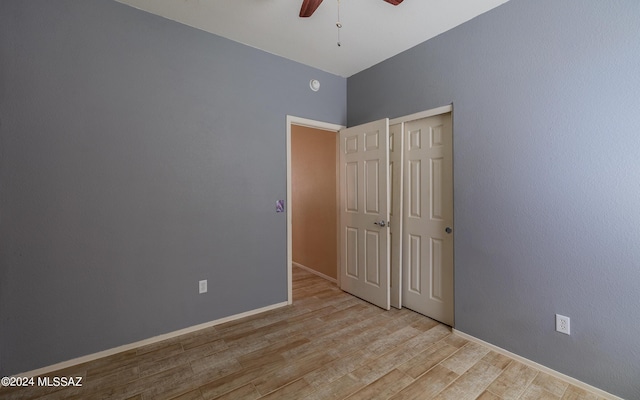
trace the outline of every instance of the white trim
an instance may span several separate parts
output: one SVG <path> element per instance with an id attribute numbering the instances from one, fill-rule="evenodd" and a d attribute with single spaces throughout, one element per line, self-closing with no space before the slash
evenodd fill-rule
<path id="1" fill-rule="evenodd" d="M 95 360 L 122 352 L 134 349 L 166 340 L 221 324 L 286 306 L 288 302 L 282 302 L 268 306 L 252 310 L 189 327 L 128 344 L 105 350 L 51 365 L 27 372 L 16 374 L 14 376 L 28 377 L 46 374 L 77 365 Z"/>
<path id="2" fill-rule="evenodd" d="M 562 380 L 575 386 L 595 394 L 606 399 L 615 400 L 623 400 L 623 399 L 607 392 L 559 372 L 518 355 L 465 333 L 455 329 L 452 329 L 453 333 L 465 339 L 488 347 L 494 351 L 501 354 L 516 360 L 526 365 L 539 370 L 556 378 Z"/>
<path id="3" fill-rule="evenodd" d="M 340 132 L 336 131 L 336 143 L 335 155 L 336 153 L 335 166 L 335 188 L 336 192 L 335 207 L 336 213 L 335 217 L 336 235 L 336 277 L 337 275 L 336 283 L 338 287 L 341 287 L 341 256 L 340 252 L 341 240 L 340 217 L 340 192 L 341 188 L 340 183 L 340 167 L 339 163 L 340 149 Z"/>
<path id="4" fill-rule="evenodd" d="M 331 277 L 313 269 L 309 267 L 303 265 L 294 261 L 293 263 L 292 261 L 292 265 L 296 265 L 295 266 L 305 270 L 308 272 L 318 276 L 326 280 L 337 284 L 337 279 Z"/>
<path id="5" fill-rule="evenodd" d="M 412 114 L 396 118 L 390 120 L 389 123 L 391 125 L 412 121 L 442 114 L 448 113 L 453 111 L 453 104 L 444 106 Z"/>
<path id="6" fill-rule="evenodd" d="M 287 275 L 288 297 L 288 304 L 292 304 L 293 300 L 292 289 L 292 218 L 291 206 L 292 198 L 291 175 L 291 128 L 292 124 L 335 132 L 345 127 L 337 124 L 322 122 L 304 118 L 286 115 L 286 137 L 287 189 L 286 198 L 287 238 Z"/>
<path id="7" fill-rule="evenodd" d="M 393 204 L 398 204 L 397 220 L 393 221 L 395 225 L 389 229 L 392 234 L 395 233 L 397 237 L 396 239 L 399 243 L 398 247 L 394 253 L 394 258 L 399 261 L 394 269 L 394 260 L 390 259 L 390 280 L 396 284 L 390 286 L 391 306 L 402 310 L 402 295 L 403 271 L 402 267 L 403 257 L 403 233 L 404 183 L 404 134 L 405 122 L 394 124 L 389 123 L 389 133 L 391 133 L 391 127 L 396 125 L 400 126 L 399 148 L 398 155 L 394 160 L 399 162 L 399 168 L 398 197 Z M 395 194 L 391 185 L 389 194 L 392 199 Z M 391 152 L 389 152 L 389 161 L 391 164 Z M 397 275 L 394 280 L 394 271 L 396 271 Z M 391 248 L 393 248 L 393 241 L 390 242 Z M 390 207 L 390 213 L 394 211 Z M 390 200 L 388 204 L 392 204 Z M 390 221 L 392 220 L 390 215 Z"/>
<path id="8" fill-rule="evenodd" d="M 287 115 L 287 125 L 289 126 L 292 124 L 307 127 L 335 132 L 346 127 L 338 124 L 336 124 L 319 121 L 298 117 Z"/>

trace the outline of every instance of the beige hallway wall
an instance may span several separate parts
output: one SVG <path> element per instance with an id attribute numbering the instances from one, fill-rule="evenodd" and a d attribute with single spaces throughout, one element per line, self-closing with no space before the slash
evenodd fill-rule
<path id="1" fill-rule="evenodd" d="M 293 262 L 303 265 L 332 278 L 337 278 L 336 199 L 336 133 L 318 129 L 292 125 L 291 135 L 292 191 L 292 252 Z"/>

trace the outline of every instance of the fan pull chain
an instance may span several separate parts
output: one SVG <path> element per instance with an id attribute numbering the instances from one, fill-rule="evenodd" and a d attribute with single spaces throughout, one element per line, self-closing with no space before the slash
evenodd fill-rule
<path id="1" fill-rule="evenodd" d="M 340 21 L 340 0 L 337 0 L 338 6 L 338 20 L 336 24 L 337 28 L 337 46 L 339 47 L 341 46 L 340 35 L 340 29 L 342 28 L 342 24 Z"/>

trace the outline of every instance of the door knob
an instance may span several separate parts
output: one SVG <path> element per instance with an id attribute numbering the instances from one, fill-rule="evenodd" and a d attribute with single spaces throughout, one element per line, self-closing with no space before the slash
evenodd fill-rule
<path id="1" fill-rule="evenodd" d="M 374 224 L 379 226 L 381 227 L 385 227 L 386 225 L 385 221 L 383 220 L 379 221 L 374 222 Z"/>
<path id="2" fill-rule="evenodd" d="M 447 227 L 446 226 L 445 231 L 447 234 L 451 234 L 452 233 L 452 229 L 451 227 Z"/>

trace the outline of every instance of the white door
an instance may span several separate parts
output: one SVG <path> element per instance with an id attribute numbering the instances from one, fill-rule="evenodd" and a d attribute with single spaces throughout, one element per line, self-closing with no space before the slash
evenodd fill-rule
<path id="1" fill-rule="evenodd" d="M 340 131 L 340 150 L 339 154 L 340 182 L 340 281 L 341 289 L 387 310 L 390 308 L 389 272 L 390 274 L 389 250 L 390 245 L 388 223 L 389 219 L 388 144 L 388 119 L 377 121 L 346 129 Z"/>
<path id="2" fill-rule="evenodd" d="M 403 268 L 402 305 L 446 324 L 453 325 L 453 197 L 452 150 L 452 132 L 451 113 L 448 113 L 405 123 L 404 184 Z"/>

